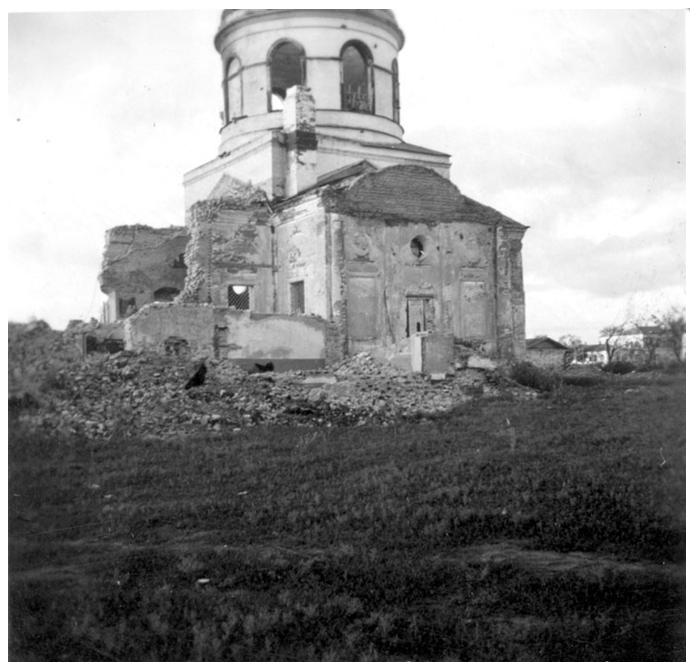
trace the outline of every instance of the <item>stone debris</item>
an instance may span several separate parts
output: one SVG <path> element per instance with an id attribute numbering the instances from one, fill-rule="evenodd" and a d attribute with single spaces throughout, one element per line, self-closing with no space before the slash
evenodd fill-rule
<path id="1" fill-rule="evenodd" d="M 259 424 L 280 424 L 313 426 L 389 424 L 401 419 L 416 420 L 445 414 L 473 397 L 499 395 L 499 387 L 486 371 L 465 369 L 443 380 L 431 382 L 428 377 L 411 375 L 363 352 L 321 371 L 268 372 L 248 374 L 229 360 L 207 360 L 207 376 L 204 385 L 188 389 L 184 387 L 200 363 L 169 355 L 123 351 L 110 354 L 96 353 L 82 359 L 71 345 L 44 324 L 31 330 L 14 332 L 10 338 L 11 381 L 17 394 L 31 394 L 32 404 L 15 404 L 14 414 L 18 421 L 30 428 L 102 438 L 136 436 L 173 436 L 199 431 L 232 430 Z"/>

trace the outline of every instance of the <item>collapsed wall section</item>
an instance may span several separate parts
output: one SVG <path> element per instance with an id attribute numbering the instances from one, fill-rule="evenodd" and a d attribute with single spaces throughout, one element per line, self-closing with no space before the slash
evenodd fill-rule
<path id="1" fill-rule="evenodd" d="M 228 359 L 249 370 L 254 370 L 256 365 L 272 362 L 276 370 L 320 368 L 341 358 L 331 347 L 331 327 L 320 317 L 265 314 L 259 314 L 227 308 L 215 307 L 210 304 L 156 303 L 146 306 L 125 321 L 125 333 L 126 349 L 136 351 L 154 351 L 194 358 Z"/>
<path id="2" fill-rule="evenodd" d="M 271 230 L 269 222 L 270 213 L 263 192 L 249 185 L 225 176 L 211 194 L 211 198 L 195 204 L 189 209 L 187 223 L 190 238 L 184 255 L 188 271 L 184 288 L 177 301 L 184 303 L 208 303 L 221 307 L 230 307 L 261 312 L 272 312 L 274 299 Z"/>
<path id="3" fill-rule="evenodd" d="M 171 301 L 184 287 L 186 272 L 184 254 L 188 240 L 188 233 L 184 227 L 155 228 L 139 224 L 131 226 L 118 226 L 107 231 L 99 282 L 102 290 L 109 297 L 103 309 L 102 321 L 109 323 L 126 317 L 152 301 Z"/>

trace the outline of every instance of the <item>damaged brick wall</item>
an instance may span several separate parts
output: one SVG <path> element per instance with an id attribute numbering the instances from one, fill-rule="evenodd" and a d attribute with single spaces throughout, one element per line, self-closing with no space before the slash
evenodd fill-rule
<path id="1" fill-rule="evenodd" d="M 124 316 L 119 309 L 129 305 L 132 312 L 151 302 L 165 289 L 168 297 L 182 290 L 187 270 L 183 258 L 188 239 L 187 230 L 181 227 L 172 227 L 159 229 L 143 225 L 115 227 L 107 231 L 101 271 L 99 278 L 101 289 L 109 297 L 104 314 L 105 322 L 112 322 Z"/>
<path id="2" fill-rule="evenodd" d="M 286 206 L 274 217 L 277 253 L 276 258 L 277 273 L 276 278 L 277 299 L 275 312 L 290 313 L 292 309 L 290 299 L 290 284 L 294 282 L 304 282 L 305 313 L 317 315 L 329 319 L 331 313 L 327 291 L 326 228 L 325 213 L 320 196 L 316 194 L 309 194 L 303 198 Z"/>
<path id="3" fill-rule="evenodd" d="M 269 221 L 270 212 L 263 192 L 249 184 L 225 176 L 210 195 L 215 197 L 195 204 L 189 209 L 187 223 L 190 237 L 185 256 L 188 272 L 184 288 L 178 300 L 183 303 L 212 303 L 219 306 L 226 306 L 228 302 L 227 287 L 234 285 L 250 287 L 253 298 L 251 309 L 264 312 L 272 310 L 273 297 L 272 258 Z"/>

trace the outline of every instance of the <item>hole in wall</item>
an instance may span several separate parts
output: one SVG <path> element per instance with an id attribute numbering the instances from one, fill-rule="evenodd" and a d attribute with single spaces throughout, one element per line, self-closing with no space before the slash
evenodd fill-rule
<path id="1" fill-rule="evenodd" d="M 411 240 L 410 245 L 410 249 L 413 256 L 419 259 L 424 257 L 425 253 L 425 249 L 424 240 L 422 236 L 416 236 Z"/>

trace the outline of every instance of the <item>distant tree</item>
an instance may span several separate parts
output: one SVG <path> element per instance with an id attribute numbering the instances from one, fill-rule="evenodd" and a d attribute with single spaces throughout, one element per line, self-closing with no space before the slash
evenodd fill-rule
<path id="1" fill-rule="evenodd" d="M 643 339 L 643 348 L 645 352 L 645 364 L 649 367 L 654 366 L 656 358 L 656 352 L 659 345 L 660 345 L 661 339 L 659 335 L 651 334 L 644 334 Z"/>
<path id="2" fill-rule="evenodd" d="M 567 355 L 564 359 L 564 366 L 567 367 L 574 361 L 582 361 L 584 358 L 584 342 L 578 337 L 571 334 L 567 334 L 562 336 L 557 340 L 570 349 L 566 354 Z"/>
<path id="3" fill-rule="evenodd" d="M 603 339 L 605 348 L 607 355 L 607 363 L 611 363 L 618 347 L 617 337 L 625 333 L 626 329 L 626 324 L 614 324 L 602 328 L 600 332 L 600 337 Z"/>
<path id="4" fill-rule="evenodd" d="M 685 308 L 681 307 L 672 307 L 664 312 L 652 315 L 652 319 L 663 331 L 665 342 L 674 354 L 677 361 L 682 363 L 682 349 L 683 339 L 686 332 L 686 319 Z"/>
<path id="5" fill-rule="evenodd" d="M 559 342 L 568 347 L 573 348 L 577 348 L 583 345 L 583 341 L 578 337 L 574 335 L 570 334 L 565 335 L 560 337 Z"/>

